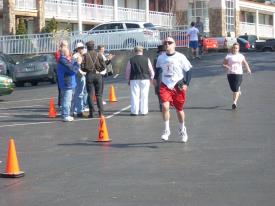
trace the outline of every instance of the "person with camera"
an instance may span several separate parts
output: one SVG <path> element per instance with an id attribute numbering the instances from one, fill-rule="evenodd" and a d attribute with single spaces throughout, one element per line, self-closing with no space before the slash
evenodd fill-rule
<path id="1" fill-rule="evenodd" d="M 166 48 L 166 52 L 158 57 L 156 65 L 157 71 L 162 71 L 161 85 L 160 86 L 159 92 L 162 103 L 162 114 L 165 128 L 161 138 L 166 141 L 169 139 L 170 133 L 169 118 L 170 120 L 170 105 L 175 107 L 179 123 L 179 134 L 183 142 L 187 142 L 188 137 L 185 125 L 185 114 L 183 109 L 186 98 L 186 91 L 191 79 L 191 75 L 190 70 L 192 66 L 186 57 L 181 53 L 175 51 L 176 44 L 174 39 L 170 37 L 167 37 L 164 42 Z"/>
<path id="2" fill-rule="evenodd" d="M 103 76 L 102 81 L 102 95 L 103 97 L 104 83 L 104 77 L 110 76 L 113 75 L 113 71 L 111 62 L 112 58 L 116 55 L 110 54 L 107 56 L 105 53 L 105 46 L 103 45 L 98 45 L 97 50 L 98 48 L 98 54 L 101 54 L 106 65 L 106 68 L 101 72 L 102 78 Z M 102 100 L 104 106 L 105 103 L 106 105 L 106 103 L 103 98 Z"/>
<path id="3" fill-rule="evenodd" d="M 96 52 L 94 47 L 95 47 L 94 41 L 90 41 L 86 43 L 87 51 L 84 55 L 84 72 L 86 72 L 86 84 L 88 95 L 89 114 L 88 118 L 93 118 L 94 116 L 94 111 L 95 111 L 93 99 L 95 93 L 97 104 L 99 117 L 101 117 L 102 116 L 104 111 L 102 99 L 102 88 L 103 90 L 102 77 L 101 72 L 106 69 L 106 64 L 104 60 L 102 55 Z"/>

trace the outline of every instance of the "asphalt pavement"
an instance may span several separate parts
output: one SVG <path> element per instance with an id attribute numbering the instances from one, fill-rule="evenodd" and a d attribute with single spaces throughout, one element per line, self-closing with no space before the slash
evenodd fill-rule
<path id="1" fill-rule="evenodd" d="M 275 86 L 275 53 L 255 53 L 245 53 L 253 72 L 251 76 L 244 74 L 242 92 L 236 112 L 231 110 L 232 98 L 226 76 L 221 66 L 225 53 L 211 53 L 203 56 L 202 60 L 193 60 L 193 77 L 188 92 L 187 102 L 185 106 L 187 131 L 189 136 L 188 144 L 181 143 L 178 133 L 178 125 L 175 111 L 171 110 L 171 134 L 169 142 L 163 142 L 160 138 L 163 128 L 162 120 L 153 87 L 150 88 L 149 115 L 134 117 L 130 116 L 130 91 L 123 74 L 106 80 L 104 95 L 107 101 L 109 86 L 114 85 L 118 102 L 105 105 L 105 112 L 107 127 L 112 143 L 97 143 L 99 118 L 91 119 L 80 118 L 73 122 L 63 123 L 59 117 L 52 119 L 48 118 L 49 101 L 51 97 L 57 97 L 56 85 L 44 83 L 34 87 L 27 85 L 23 88 L 17 88 L 12 95 L 0 97 L 0 171 L 4 173 L 9 139 L 14 137 L 21 170 L 25 171 L 25 177 L 14 179 L 0 179 L 0 206 L 154 206 L 274 206 L 275 200 Z"/>

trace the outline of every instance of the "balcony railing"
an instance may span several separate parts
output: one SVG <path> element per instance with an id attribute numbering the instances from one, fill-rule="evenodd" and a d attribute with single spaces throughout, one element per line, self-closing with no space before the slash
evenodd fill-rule
<path id="1" fill-rule="evenodd" d="M 31 10 L 35 10 L 37 9 L 36 4 L 36 0 L 16 0 L 15 3 L 15 8 L 18 10 L 28 11 Z"/>
<path id="2" fill-rule="evenodd" d="M 264 38 L 273 38 L 273 26 L 269 25 L 259 24 L 258 27 L 258 36 Z M 253 35 L 256 35 L 256 27 L 255 23 L 241 22 L 240 23 L 240 34 L 245 34 L 245 33 Z"/>
<path id="3" fill-rule="evenodd" d="M 8 54 L 31 54 L 48 53 L 52 53 L 56 51 L 61 40 L 66 39 L 69 43 L 72 51 L 74 49 L 77 42 L 86 42 L 90 40 L 94 40 L 96 45 L 103 44 L 107 50 L 116 50 L 133 49 L 133 45 L 143 45 L 146 49 L 151 48 L 155 48 L 168 36 L 172 36 L 175 40 L 178 47 L 189 47 L 189 40 L 185 30 L 181 29 L 170 29 L 168 30 L 155 31 L 157 34 L 157 36 L 148 37 L 144 36 L 142 37 L 140 32 L 119 33 L 113 32 L 109 32 L 97 34 L 90 34 L 86 32 L 81 34 L 77 33 L 78 32 L 70 33 L 67 32 L 61 33 L 35 34 L 31 35 L 22 35 L 4 36 L 0 37 L 0 52 Z"/>
<path id="4" fill-rule="evenodd" d="M 15 0 L 15 9 L 18 10 L 28 11 L 30 10 L 34 10 L 38 9 L 36 7 L 36 0 Z M 2 11 L 3 7 L 3 0 L 0 0 L 0 8 Z"/>
<path id="5" fill-rule="evenodd" d="M 77 2 L 68 1 L 50 0 L 45 0 L 45 17 L 49 19 L 55 17 L 56 19 L 65 20 L 77 21 Z M 93 22 L 97 23 L 101 22 L 112 21 L 114 20 L 114 6 L 92 4 L 82 3 L 81 13 L 82 17 L 82 21 L 87 22 Z M 158 26 L 163 26 L 170 27 L 174 21 L 175 16 L 171 13 L 167 13 L 151 11 L 149 13 L 149 21 L 154 24 Z M 126 8 L 118 7 L 118 20 L 136 20 L 145 21 L 145 10 Z"/>

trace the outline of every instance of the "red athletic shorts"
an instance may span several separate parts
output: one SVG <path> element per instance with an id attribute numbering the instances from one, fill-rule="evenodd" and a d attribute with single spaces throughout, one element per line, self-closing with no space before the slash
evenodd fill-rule
<path id="1" fill-rule="evenodd" d="M 177 86 L 173 89 L 172 90 L 168 88 L 165 84 L 161 83 L 160 90 L 160 97 L 163 103 L 164 102 L 170 102 L 170 105 L 175 107 L 178 111 L 182 111 L 185 101 L 186 97 L 185 99 L 186 93 L 185 95 L 185 90 L 179 90 Z"/>

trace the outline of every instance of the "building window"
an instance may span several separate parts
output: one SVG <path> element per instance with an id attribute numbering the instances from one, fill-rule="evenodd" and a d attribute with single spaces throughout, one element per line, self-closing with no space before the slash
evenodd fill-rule
<path id="1" fill-rule="evenodd" d="M 225 1 L 226 7 L 226 26 L 227 32 L 234 32 L 235 30 L 235 0 L 227 0 Z"/>
<path id="2" fill-rule="evenodd" d="M 197 1 L 195 0 L 194 2 L 190 3 L 189 2 L 188 9 L 188 24 L 190 25 L 191 22 L 196 22 L 196 18 L 199 17 L 204 25 L 204 32 L 207 33 L 209 32 L 209 23 L 208 6 L 208 1 L 201 0 Z"/>
<path id="3" fill-rule="evenodd" d="M 247 22 L 250 23 L 255 23 L 255 14 L 251 13 L 252 12 L 247 12 L 246 19 Z"/>
<path id="4" fill-rule="evenodd" d="M 259 24 L 270 25 L 272 25 L 272 21 L 270 20 L 272 20 L 272 16 L 271 15 L 263 14 L 259 14 Z"/>

